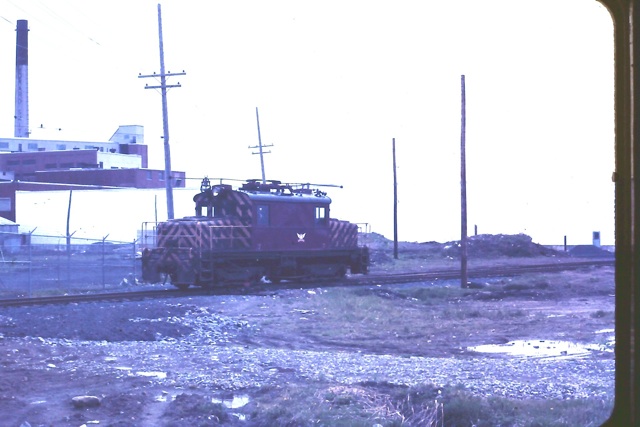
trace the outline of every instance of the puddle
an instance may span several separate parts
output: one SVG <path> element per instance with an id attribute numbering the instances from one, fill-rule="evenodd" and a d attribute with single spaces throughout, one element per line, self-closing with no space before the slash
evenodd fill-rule
<path id="1" fill-rule="evenodd" d="M 501 353 L 514 356 L 533 357 L 574 357 L 587 355 L 594 351 L 609 352 L 613 352 L 613 346 L 611 343 L 603 344 L 580 344 L 567 341 L 539 340 L 519 340 L 509 342 L 505 344 L 490 344 L 466 348 L 471 351 L 486 353 Z"/>
<path id="2" fill-rule="evenodd" d="M 166 372 L 152 371 L 140 371 L 136 372 L 136 375 L 146 377 L 154 377 L 160 379 L 165 379 L 167 376 Z"/>
<path id="3" fill-rule="evenodd" d="M 155 401 L 158 402 L 170 402 L 174 400 L 175 400 L 176 396 L 175 394 L 170 394 L 170 393 L 166 391 L 162 391 L 162 394 L 159 395 L 155 397 Z"/>
<path id="4" fill-rule="evenodd" d="M 212 398 L 212 403 L 219 403 L 223 404 L 226 408 L 233 409 L 237 409 L 242 407 L 249 403 L 249 396 L 245 395 L 241 395 L 239 396 L 235 396 L 231 399 L 222 399 Z"/>

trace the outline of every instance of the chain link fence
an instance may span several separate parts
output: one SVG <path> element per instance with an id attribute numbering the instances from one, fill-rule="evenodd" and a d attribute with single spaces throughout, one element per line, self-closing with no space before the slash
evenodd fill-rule
<path id="1" fill-rule="evenodd" d="M 141 247 L 137 241 L 126 242 L 103 239 L 76 238 L 72 236 L 55 236 L 24 233 L 0 232 L 0 297 L 40 296 L 108 290 L 137 285 L 141 272 Z"/>

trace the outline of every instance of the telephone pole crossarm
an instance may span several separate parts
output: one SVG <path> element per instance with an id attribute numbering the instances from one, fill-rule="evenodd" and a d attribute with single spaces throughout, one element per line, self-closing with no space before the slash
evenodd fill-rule
<path id="1" fill-rule="evenodd" d="M 154 73 L 154 74 L 145 75 L 139 74 L 138 78 L 160 77 L 168 77 L 182 75 L 186 75 L 186 72 L 182 71 L 183 72 L 173 73 L 169 72 L 164 74 L 158 74 Z"/>
<path id="2" fill-rule="evenodd" d="M 162 82 L 163 78 L 174 76 L 186 75 L 186 72 L 182 71 L 183 72 L 173 73 L 170 72 L 162 74 L 149 74 L 145 75 L 139 74 L 138 78 L 160 78 Z M 180 82 L 173 84 L 162 83 L 159 85 L 152 85 L 146 84 L 144 89 L 167 89 L 172 88 L 181 87 Z"/>
<path id="3" fill-rule="evenodd" d="M 268 144 L 270 145 L 254 146 L 250 146 L 247 148 L 252 149 L 256 149 L 256 148 L 260 149 L 258 152 L 252 152 L 252 154 L 268 154 L 272 152 L 268 151 L 265 151 L 261 149 L 259 148 L 266 148 L 275 146 L 272 144 Z"/>
<path id="4" fill-rule="evenodd" d="M 156 86 L 145 85 L 145 89 L 166 89 L 170 88 L 181 87 L 181 85 L 179 82 L 178 84 L 172 85 L 166 85 L 168 84 Z"/>

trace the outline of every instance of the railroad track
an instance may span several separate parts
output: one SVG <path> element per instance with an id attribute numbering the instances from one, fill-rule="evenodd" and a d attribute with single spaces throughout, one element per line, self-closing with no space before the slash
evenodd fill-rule
<path id="1" fill-rule="evenodd" d="M 76 294 L 55 296 L 14 298 L 8 299 L 0 299 L 0 307 L 28 305 L 63 304 L 98 301 L 121 300 L 132 300 L 148 298 L 155 298 L 176 297 L 185 296 L 192 293 L 175 289 L 166 289 L 162 290 L 154 290 L 108 293 Z"/>
<path id="2" fill-rule="evenodd" d="M 0 307 L 55 304 L 63 304 L 102 301 L 112 301 L 152 299 L 227 294 L 260 294 L 288 288 L 308 288 L 354 285 L 388 284 L 440 280 L 450 280 L 460 278 L 460 269 L 445 269 L 422 272 L 375 274 L 363 276 L 354 276 L 339 280 L 325 281 L 310 281 L 299 283 L 292 283 L 270 284 L 259 287 L 242 288 L 235 286 L 224 286 L 213 289 L 193 288 L 185 290 L 173 289 L 151 290 L 125 292 L 80 294 L 41 297 L 0 299 Z M 468 278 L 478 278 L 508 276 L 532 273 L 554 272 L 577 269 L 588 267 L 613 266 L 615 260 L 586 260 L 549 264 L 485 267 L 472 268 L 468 270 Z"/>
<path id="3" fill-rule="evenodd" d="M 554 272 L 570 270 L 588 267 L 609 266 L 614 266 L 615 261 L 610 259 L 605 260 L 590 260 L 566 262 L 550 264 L 521 265 L 507 266 L 481 267 L 470 268 L 468 271 L 468 278 L 474 278 L 495 277 L 535 273 Z M 430 270 L 426 272 L 420 272 L 364 276 L 360 278 L 363 284 L 372 282 L 397 283 L 414 281 L 459 279 L 461 274 L 459 269 L 445 269 L 443 270 Z"/>

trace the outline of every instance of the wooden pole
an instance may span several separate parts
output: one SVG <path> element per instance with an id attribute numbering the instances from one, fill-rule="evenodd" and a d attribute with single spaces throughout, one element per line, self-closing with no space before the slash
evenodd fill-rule
<path id="1" fill-rule="evenodd" d="M 465 82 L 465 77 L 463 74 L 461 77 L 461 288 L 468 288 L 467 254 L 467 212 L 466 189 L 466 140 L 466 105 Z"/>
<path id="2" fill-rule="evenodd" d="M 263 145 L 261 139 L 261 133 L 260 128 L 258 107 L 256 107 L 256 117 L 258 136 L 258 146 L 249 146 L 250 149 L 258 148 L 258 152 L 254 152 L 251 154 L 259 154 L 260 158 L 261 166 L 262 184 L 266 184 L 266 179 L 264 161 L 264 154 L 268 154 L 271 152 L 263 150 L 266 147 L 272 147 L 274 144 L 267 145 Z"/>
<path id="3" fill-rule="evenodd" d="M 257 126 L 259 145 L 259 152 L 261 164 L 261 171 L 262 183 L 265 184 L 266 182 L 265 170 L 264 163 L 263 148 L 261 140 L 261 134 L 260 129 L 259 118 L 258 107 L 256 107 L 256 114 Z"/>
<path id="4" fill-rule="evenodd" d="M 167 209 L 167 215 L 168 219 L 174 219 L 174 209 L 172 185 L 172 174 L 169 137 L 168 118 L 167 95 L 167 89 L 164 59 L 163 36 L 162 28 L 161 5 L 158 3 L 158 17 L 159 39 L 160 63 L 161 94 L 162 98 L 163 126 L 164 153 L 165 155 L 165 185 Z"/>
<path id="5" fill-rule="evenodd" d="M 165 72 L 164 49 L 161 10 L 161 5 L 158 3 L 158 25 L 159 41 L 160 63 L 160 74 L 138 75 L 139 78 L 160 78 L 160 85 L 146 85 L 144 89 L 160 89 L 162 98 L 163 130 L 165 174 L 165 183 L 167 210 L 167 219 L 174 219 L 173 187 L 169 135 L 168 119 L 167 90 L 170 88 L 181 87 L 180 83 L 174 84 L 167 84 L 167 77 L 187 74 L 183 71 L 177 73 Z"/>
<path id="6" fill-rule="evenodd" d="M 395 137 L 392 140 L 393 166 L 394 193 L 394 259 L 398 259 L 398 229 L 397 225 L 398 221 L 397 200 L 397 177 L 396 158 L 395 141 Z"/>

